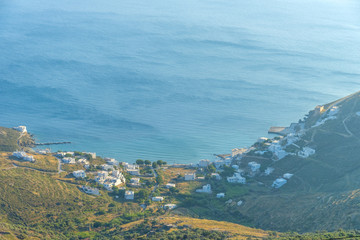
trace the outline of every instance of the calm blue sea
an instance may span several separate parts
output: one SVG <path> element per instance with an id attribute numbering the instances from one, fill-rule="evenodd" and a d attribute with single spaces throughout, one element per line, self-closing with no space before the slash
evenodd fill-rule
<path id="1" fill-rule="evenodd" d="M 103 156 L 114 157 L 122 161 L 133 161 L 139 158 L 181 163 L 193 162 L 203 158 L 211 158 L 213 153 L 228 153 L 232 148 L 249 146 L 259 137 L 265 135 L 270 125 L 287 125 L 297 120 L 316 105 L 331 101 L 360 89 L 360 2 L 356 0 L 237 0 L 75 0 L 50 1 L 46 0 L 0 0 L 0 125 L 9 127 L 26 124 L 39 142 L 58 141 L 72 141 L 73 145 L 53 146 L 52 150 L 72 150 L 93 151 Z"/>

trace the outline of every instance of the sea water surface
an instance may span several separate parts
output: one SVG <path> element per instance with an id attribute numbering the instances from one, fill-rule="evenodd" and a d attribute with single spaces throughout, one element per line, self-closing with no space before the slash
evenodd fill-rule
<path id="1" fill-rule="evenodd" d="M 193 162 L 203 158 L 211 158 L 213 153 L 229 153 L 232 148 L 249 146 L 260 136 L 266 135 L 268 128 L 273 125 L 287 125 L 302 118 L 304 114 L 317 105 L 337 99 L 360 89 L 360 3 L 355 0 L 237 0 L 76 0 L 51 1 L 47 0 L 0 0 L 0 125 L 10 127 L 25 124 L 39 142 L 60 141 L 71 141 L 72 145 L 52 146 L 52 150 L 68 150 L 93 151 L 103 156 L 114 157 L 121 161 L 133 161 L 139 158 L 181 163 Z"/>

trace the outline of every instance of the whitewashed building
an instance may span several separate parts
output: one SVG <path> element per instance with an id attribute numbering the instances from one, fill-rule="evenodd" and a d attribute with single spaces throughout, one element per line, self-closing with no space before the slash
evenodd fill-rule
<path id="1" fill-rule="evenodd" d="M 288 179 L 289 180 L 294 174 L 289 173 L 285 173 L 284 175 L 283 173 L 283 178 Z"/>
<path id="2" fill-rule="evenodd" d="M 248 165 L 253 173 L 254 172 L 255 172 L 259 170 L 261 166 L 259 163 L 252 161 L 253 162 L 249 162 Z"/>
<path id="3" fill-rule="evenodd" d="M 271 167 L 267 167 L 269 168 L 266 168 L 264 172 L 266 176 L 270 175 L 274 170 L 275 169 Z"/>
<path id="4" fill-rule="evenodd" d="M 134 191 L 125 191 L 125 195 L 124 196 L 126 200 L 134 200 Z"/>
<path id="5" fill-rule="evenodd" d="M 160 202 L 164 200 L 164 197 L 156 196 L 157 197 L 152 197 L 152 201 L 156 202 Z"/>
<path id="6" fill-rule="evenodd" d="M 77 158 L 77 162 L 80 164 L 84 164 L 83 165 L 89 164 L 88 160 L 84 158 L 79 158 L 78 160 Z"/>
<path id="7" fill-rule="evenodd" d="M 99 190 L 100 189 L 90 187 L 88 186 L 82 186 L 82 189 L 85 193 L 95 195 L 100 195 Z"/>
<path id="8" fill-rule="evenodd" d="M 107 163 L 109 165 L 118 166 L 119 164 L 120 163 L 113 158 L 104 158 L 104 159 Z"/>
<path id="9" fill-rule="evenodd" d="M 221 180 L 221 177 L 219 173 L 211 173 L 211 177 L 216 179 L 217 180 Z"/>
<path id="10" fill-rule="evenodd" d="M 304 158 L 306 158 L 314 154 L 315 154 L 316 151 L 314 151 L 316 150 L 309 147 L 303 147 L 303 150 L 298 152 L 298 156 Z"/>
<path id="11" fill-rule="evenodd" d="M 164 210 L 165 209 L 171 210 L 177 207 L 177 205 L 175 204 L 165 204 L 164 206 Z"/>
<path id="12" fill-rule="evenodd" d="M 210 184 L 208 184 L 204 185 L 201 189 L 196 189 L 196 192 L 201 193 L 212 193 L 211 186 Z"/>
<path id="13" fill-rule="evenodd" d="M 241 173 L 236 173 L 231 177 L 227 177 L 227 181 L 230 183 L 238 183 L 245 184 L 246 182 L 246 178 L 243 177 L 239 174 Z"/>
<path id="14" fill-rule="evenodd" d="M 62 157 L 62 162 L 66 164 L 75 164 L 76 162 L 75 158 L 71 157 L 64 157 L 63 159 Z"/>
<path id="15" fill-rule="evenodd" d="M 215 196 L 218 198 L 224 198 L 225 197 L 225 193 L 219 193 Z"/>
<path id="16" fill-rule="evenodd" d="M 287 181 L 287 180 L 283 178 L 279 178 L 277 179 L 273 182 L 272 187 L 276 188 L 280 188 L 281 187 L 288 182 Z"/>
<path id="17" fill-rule="evenodd" d="M 196 179 L 196 173 L 186 173 L 184 177 L 185 181 L 191 181 Z"/>
<path id="18" fill-rule="evenodd" d="M 89 155 L 94 159 L 96 158 L 96 153 L 92 152 L 83 152 L 84 154 L 88 154 Z"/>
<path id="19" fill-rule="evenodd" d="M 205 168 L 209 166 L 211 164 L 210 160 L 206 159 L 203 159 L 199 161 L 199 167 Z"/>
<path id="20" fill-rule="evenodd" d="M 131 178 L 130 181 L 131 184 L 134 185 L 139 186 L 140 184 L 140 178 Z"/>
<path id="21" fill-rule="evenodd" d="M 102 169 L 106 171 L 113 171 L 114 170 L 114 166 L 112 165 L 105 164 L 101 165 Z"/>
<path id="22" fill-rule="evenodd" d="M 19 159 L 30 162 L 35 162 L 35 158 L 32 156 L 26 154 L 25 152 L 21 151 L 15 151 L 17 152 L 13 152 L 13 156 Z"/>
<path id="23" fill-rule="evenodd" d="M 86 176 L 86 174 L 84 170 L 79 170 L 75 171 L 72 173 L 75 178 L 85 178 Z"/>
<path id="24" fill-rule="evenodd" d="M 172 183 L 167 183 L 165 187 L 169 189 L 171 188 L 175 188 L 176 186 L 176 184 Z"/>

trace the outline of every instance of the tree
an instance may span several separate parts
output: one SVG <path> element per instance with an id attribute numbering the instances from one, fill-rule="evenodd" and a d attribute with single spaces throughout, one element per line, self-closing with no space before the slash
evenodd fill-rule
<path id="1" fill-rule="evenodd" d="M 164 183 L 164 179 L 162 175 L 158 174 L 158 176 L 156 178 L 156 182 L 159 184 L 163 184 Z"/>
<path id="2" fill-rule="evenodd" d="M 142 189 L 136 194 L 137 200 L 141 202 L 146 200 L 149 196 L 149 194 L 150 194 L 148 190 Z"/>
<path id="3" fill-rule="evenodd" d="M 137 159 L 136 162 L 137 165 L 144 165 L 144 160 L 140 159 Z"/>
<path id="4" fill-rule="evenodd" d="M 210 164 L 208 167 L 208 171 L 211 173 L 215 173 L 216 171 L 216 166 L 215 168 L 214 164 Z"/>
<path id="5" fill-rule="evenodd" d="M 144 161 L 145 165 L 151 165 L 151 161 L 147 160 Z"/>
<path id="6" fill-rule="evenodd" d="M 153 168 L 157 168 L 158 166 L 157 162 L 153 162 L 152 165 Z"/>
<path id="7" fill-rule="evenodd" d="M 161 166 L 163 165 L 163 161 L 162 160 L 158 160 L 157 163 L 160 167 Z"/>

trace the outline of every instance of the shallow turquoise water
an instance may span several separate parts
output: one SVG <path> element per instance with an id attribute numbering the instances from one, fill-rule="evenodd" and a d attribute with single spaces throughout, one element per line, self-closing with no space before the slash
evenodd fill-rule
<path id="1" fill-rule="evenodd" d="M 266 0 L 243 1 L 217 0 L 148 1 L 118 0 L 101 1 L 97 0 L 60 1 L 30 0 L 0 0 L 0 124 L 5 126 L 26 125 L 40 142 L 57 141 L 72 141 L 73 145 L 52 147 L 53 150 L 72 149 L 96 152 L 101 155 L 115 157 L 119 160 L 132 161 L 138 158 L 154 160 L 161 159 L 171 162 L 189 162 L 211 157 L 215 153 L 225 153 L 236 147 L 248 146 L 260 136 L 265 135 L 270 125 L 286 125 L 300 118 L 315 105 L 331 101 L 360 89 L 360 5 L 357 1 L 319 0 L 270 1 Z"/>

